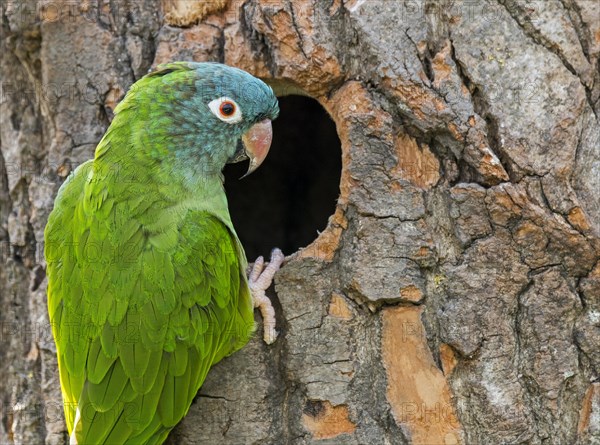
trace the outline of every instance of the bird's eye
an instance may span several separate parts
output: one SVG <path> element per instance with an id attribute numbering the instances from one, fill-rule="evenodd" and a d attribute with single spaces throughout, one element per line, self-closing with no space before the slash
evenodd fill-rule
<path id="1" fill-rule="evenodd" d="M 234 113 L 236 109 L 235 105 L 231 102 L 227 101 L 228 102 L 223 102 L 220 106 L 220 111 L 221 115 L 225 117 L 229 117 L 234 114 Z"/>
<path id="2" fill-rule="evenodd" d="M 208 105 L 211 111 L 216 117 L 225 122 L 232 124 L 242 121 L 242 115 L 241 110 L 237 103 L 232 99 L 228 97 L 221 97 L 210 102 Z"/>

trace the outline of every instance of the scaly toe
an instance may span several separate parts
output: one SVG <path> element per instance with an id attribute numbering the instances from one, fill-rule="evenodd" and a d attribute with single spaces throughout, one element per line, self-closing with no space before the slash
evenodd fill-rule
<path id="1" fill-rule="evenodd" d="M 260 276 L 264 268 L 264 258 L 260 255 L 255 261 L 248 275 L 248 278 L 249 282 L 253 283 L 257 281 L 257 280 Z"/>
<path id="2" fill-rule="evenodd" d="M 272 344 L 276 339 L 278 334 L 276 328 L 275 312 L 271 302 L 265 293 L 272 283 L 275 274 L 279 269 L 283 263 L 285 257 L 280 249 L 273 249 L 271 256 L 271 260 L 265 268 L 264 257 L 258 257 L 249 275 L 248 283 L 251 291 L 254 307 L 260 310 L 263 321 L 263 339 L 268 344 Z"/>

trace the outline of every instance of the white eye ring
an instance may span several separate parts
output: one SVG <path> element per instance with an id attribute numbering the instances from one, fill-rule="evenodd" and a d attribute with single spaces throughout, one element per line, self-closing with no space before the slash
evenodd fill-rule
<path id="1" fill-rule="evenodd" d="M 213 114 L 221 120 L 227 123 L 232 124 L 239 123 L 242 119 L 242 114 L 241 109 L 237 103 L 232 99 L 228 97 L 224 96 L 219 98 L 212 101 L 208 104 L 209 108 Z M 232 107 L 234 111 L 227 115 L 227 112 L 231 110 Z"/>

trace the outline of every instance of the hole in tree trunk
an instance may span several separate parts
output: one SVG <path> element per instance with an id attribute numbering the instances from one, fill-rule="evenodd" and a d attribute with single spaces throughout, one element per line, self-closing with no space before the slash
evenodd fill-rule
<path id="1" fill-rule="evenodd" d="M 225 169 L 225 185 L 233 224 L 246 252 L 249 261 L 253 262 L 257 256 L 262 255 L 268 260 L 272 248 L 279 247 L 288 255 L 311 243 L 327 225 L 329 217 L 334 213 L 338 196 L 341 171 L 341 145 L 334 122 L 316 100 L 302 96 L 287 96 L 279 98 L 280 110 L 279 118 L 273 122 L 273 142 L 268 156 L 259 169 L 247 178 L 239 180 L 247 169 L 247 162 L 228 165 Z"/>

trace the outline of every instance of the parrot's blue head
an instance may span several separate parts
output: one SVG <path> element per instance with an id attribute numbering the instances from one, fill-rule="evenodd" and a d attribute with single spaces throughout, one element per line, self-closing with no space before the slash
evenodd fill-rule
<path id="1" fill-rule="evenodd" d="M 250 158 L 250 165 L 247 175 L 258 168 L 265 158 L 269 150 L 272 138 L 272 132 L 271 121 L 278 117 L 279 111 L 278 101 L 272 89 L 262 81 L 242 70 L 215 63 L 200 63 L 195 69 L 198 74 L 198 79 L 196 83 L 200 99 L 200 108 L 209 119 L 205 127 L 215 140 L 221 140 L 223 145 L 228 147 L 228 155 L 227 162 L 231 163 Z M 231 152 L 231 141 L 235 141 L 236 145 L 235 151 Z M 242 144 L 237 143 L 241 140 Z"/>
<path id="2" fill-rule="evenodd" d="M 272 89 L 261 80 L 239 69 L 216 63 L 175 62 L 163 65 L 136 83 L 128 94 L 150 108 L 148 130 L 154 139 L 164 139 L 170 147 L 169 151 L 185 164 L 201 165 L 204 173 L 220 173 L 226 163 L 236 162 L 250 158 L 248 174 L 255 170 L 264 160 L 269 150 L 272 138 L 271 122 L 279 115 L 278 101 Z"/>

